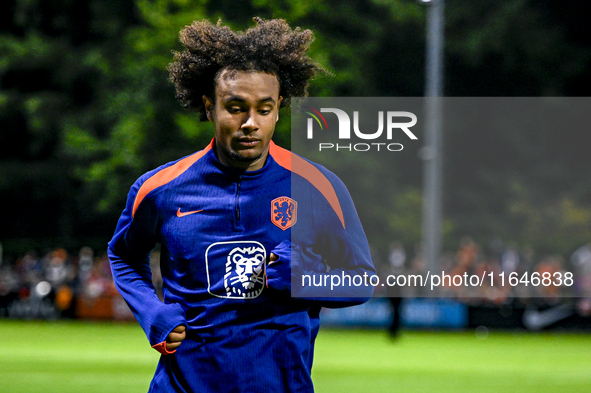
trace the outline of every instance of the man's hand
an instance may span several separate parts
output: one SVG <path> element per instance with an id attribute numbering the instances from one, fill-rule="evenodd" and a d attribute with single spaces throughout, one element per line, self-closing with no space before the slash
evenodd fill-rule
<path id="1" fill-rule="evenodd" d="M 183 325 L 179 325 L 169 334 L 166 340 L 166 351 L 172 351 L 179 347 L 181 343 L 186 337 L 186 327 Z"/>
<path id="2" fill-rule="evenodd" d="M 268 288 L 280 291 L 291 292 L 291 287 L 292 279 L 299 283 L 301 272 L 301 263 L 299 247 L 293 244 L 288 240 L 284 240 L 271 251 L 266 269 L 266 284 Z"/>

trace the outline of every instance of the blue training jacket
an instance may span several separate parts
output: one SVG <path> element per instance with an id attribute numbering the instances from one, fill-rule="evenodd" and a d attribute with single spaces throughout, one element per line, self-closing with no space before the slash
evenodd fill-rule
<path id="1" fill-rule="evenodd" d="M 115 284 L 144 330 L 152 346 L 163 354 L 150 387 L 151 392 L 313 392 L 311 377 L 314 343 L 319 327 L 320 307 L 342 307 L 362 303 L 372 296 L 371 285 L 355 285 L 342 278 L 363 275 L 375 275 L 366 238 L 349 194 L 342 182 L 329 171 L 271 143 L 266 163 L 260 170 L 248 172 L 225 166 L 216 158 L 213 140 L 204 150 L 153 170 L 140 177 L 131 188 L 126 205 L 108 249 Z M 161 243 L 161 269 L 163 280 L 163 302 L 157 297 L 151 278 L 149 255 L 156 243 Z M 178 325 L 187 326 L 187 337 L 175 351 L 168 352 L 165 347 L 166 336 Z M 338 276 L 343 285 L 331 288 L 330 284 L 332 276 Z M 267 264 L 271 252 L 279 256 L 278 261 Z M 309 276 L 305 287 L 300 281 L 303 274 Z"/>

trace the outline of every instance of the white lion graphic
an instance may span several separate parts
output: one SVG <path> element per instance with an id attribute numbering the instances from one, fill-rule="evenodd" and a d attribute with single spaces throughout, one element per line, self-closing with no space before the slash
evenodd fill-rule
<path id="1" fill-rule="evenodd" d="M 224 276 L 224 284 L 226 291 L 228 297 L 234 297 L 251 298 L 256 297 L 262 292 L 264 284 L 265 251 L 262 247 L 253 246 L 249 247 L 236 247 L 228 254 L 226 265 L 226 273 Z"/>

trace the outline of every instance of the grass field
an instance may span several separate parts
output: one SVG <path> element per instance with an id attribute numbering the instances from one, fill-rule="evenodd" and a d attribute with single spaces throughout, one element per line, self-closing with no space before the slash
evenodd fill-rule
<path id="1" fill-rule="evenodd" d="M 591 335 L 567 333 L 544 333 L 536 334 L 492 332 L 485 337 L 476 335 L 472 332 L 403 332 L 400 338 L 393 341 L 382 331 L 332 330 L 322 328 L 317 342 L 313 376 L 317 392 L 368 392 L 372 393 L 389 392 L 538 392 L 591 392 Z M 146 392 L 158 359 L 158 354 L 149 347 L 140 328 L 135 324 L 76 322 L 33 322 L 0 320 L 0 393 L 42 393 Z"/>

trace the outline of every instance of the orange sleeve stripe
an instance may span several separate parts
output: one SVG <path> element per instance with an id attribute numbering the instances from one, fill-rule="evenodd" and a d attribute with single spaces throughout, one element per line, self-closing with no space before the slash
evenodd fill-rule
<path id="1" fill-rule="evenodd" d="M 144 182 L 138 191 L 133 206 L 132 213 L 132 217 L 134 216 L 137 209 L 142 201 L 150 192 L 159 187 L 170 182 L 182 174 L 191 166 L 213 148 L 213 139 L 212 142 L 204 149 L 191 155 L 164 169 L 158 172 Z"/>
<path id="2" fill-rule="evenodd" d="M 310 182 L 315 188 L 319 190 L 329 203 L 337 215 L 345 229 L 345 221 L 340 203 L 332 184 L 320 170 L 305 160 L 289 151 L 278 146 L 271 141 L 269 151 L 274 160 L 281 166 L 288 170 L 301 176 Z"/>

